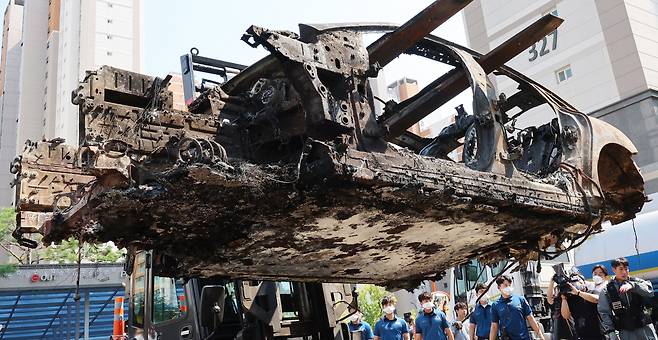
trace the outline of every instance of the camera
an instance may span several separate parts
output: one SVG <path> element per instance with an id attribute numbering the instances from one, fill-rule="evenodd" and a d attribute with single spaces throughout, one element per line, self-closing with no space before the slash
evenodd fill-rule
<path id="1" fill-rule="evenodd" d="M 579 281 L 579 273 L 573 272 L 567 275 L 564 269 L 564 265 L 562 264 L 554 265 L 553 267 L 555 274 L 552 279 L 556 284 L 559 289 L 559 294 L 567 294 L 572 290 L 568 283 L 575 283 Z"/>

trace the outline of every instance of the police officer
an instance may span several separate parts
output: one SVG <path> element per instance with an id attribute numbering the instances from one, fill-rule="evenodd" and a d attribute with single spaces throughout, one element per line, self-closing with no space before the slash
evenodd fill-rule
<path id="1" fill-rule="evenodd" d="M 394 296 L 386 296 L 381 300 L 381 304 L 384 315 L 375 325 L 374 334 L 374 340 L 410 340 L 407 324 L 403 319 L 396 316 L 395 313 L 395 308 L 397 300 Z"/>
<path id="2" fill-rule="evenodd" d="M 418 299 L 422 307 L 416 319 L 416 331 L 415 340 L 455 340 L 446 317 L 445 313 L 436 308 L 433 302 L 432 294 L 425 292 L 419 295 Z"/>
<path id="3" fill-rule="evenodd" d="M 491 304 L 489 300 L 489 296 L 486 294 L 487 288 L 485 284 L 481 282 L 475 285 L 475 290 L 478 297 L 482 296 L 476 305 L 470 317 L 469 335 L 471 340 L 488 340 L 492 318 L 492 313 Z"/>
<path id="4" fill-rule="evenodd" d="M 653 296 L 652 284 L 647 281 L 629 276 L 629 264 L 625 258 L 617 258 L 610 263 L 615 276 L 606 286 L 600 294 L 597 307 L 601 318 L 601 322 L 604 334 L 610 339 L 633 340 L 656 340 L 656 334 L 650 319 L 646 313 L 644 304 L 647 299 Z"/>
<path id="5" fill-rule="evenodd" d="M 500 326 L 501 340 L 531 340 L 527 327 L 526 320 L 535 332 L 539 339 L 544 340 L 544 337 L 532 313 L 530 306 L 524 297 L 516 295 L 512 295 L 513 291 L 512 280 L 508 275 L 502 275 L 495 280 L 501 293 L 501 297 L 492 304 L 492 322 L 489 336 L 490 340 L 496 340 L 497 334 Z"/>
<path id="6" fill-rule="evenodd" d="M 370 324 L 363 320 L 362 321 L 363 313 L 356 311 L 349 311 L 355 313 L 350 317 L 350 321 L 348 324 L 348 329 L 351 335 L 351 339 L 372 340 L 374 337 L 374 335 Z"/>

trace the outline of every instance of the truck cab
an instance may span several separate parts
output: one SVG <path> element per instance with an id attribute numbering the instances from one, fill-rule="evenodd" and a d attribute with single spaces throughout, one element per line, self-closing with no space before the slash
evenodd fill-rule
<path id="1" fill-rule="evenodd" d="M 187 340 L 238 339 L 333 339 L 349 339 L 346 326 L 340 322 L 347 314 L 348 306 L 356 306 L 356 294 L 352 284 L 312 283 L 235 280 L 223 278 L 192 278 L 186 279 L 167 277 L 163 260 L 150 251 L 137 251 L 128 256 L 126 268 L 129 275 L 126 285 L 128 308 L 126 331 L 128 339 Z"/>

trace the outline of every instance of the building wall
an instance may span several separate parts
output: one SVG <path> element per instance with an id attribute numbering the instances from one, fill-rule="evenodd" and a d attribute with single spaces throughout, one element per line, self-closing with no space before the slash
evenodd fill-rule
<path id="1" fill-rule="evenodd" d="M 475 0 L 464 12 L 468 41 L 471 47 L 482 52 L 488 52 L 508 38 L 545 14 L 555 11 L 565 22 L 557 29 L 557 38 L 554 46 L 555 35 L 549 34 L 546 38 L 546 54 L 535 57 L 532 47 L 506 64 L 546 86 L 584 112 L 600 118 L 617 127 L 631 139 L 640 152 L 634 159 L 642 169 L 648 193 L 658 191 L 658 132 L 658 110 L 656 106 L 658 83 L 658 3 L 653 0 L 608 0 L 604 1 L 586 0 L 573 1 L 557 0 Z M 518 127 L 547 122 L 553 115 L 546 109 L 538 108 L 519 121 Z M 497 79 L 498 88 L 509 96 L 516 91 L 509 80 Z M 556 71 L 570 67 L 572 77 L 559 82 Z M 543 40 L 534 45 L 534 51 L 541 50 Z"/>
<path id="2" fill-rule="evenodd" d="M 55 132 L 56 128 L 57 82 L 58 76 L 58 57 L 59 35 L 59 31 L 53 31 L 49 34 L 49 38 L 47 44 L 47 70 L 45 79 L 46 81 L 46 95 L 44 99 L 43 124 L 43 139 L 50 140 L 58 137 Z"/>
<path id="3" fill-rule="evenodd" d="M 96 20 L 95 49 L 94 62 L 91 66 L 96 68 L 106 64 L 110 64 L 119 68 L 139 72 L 139 62 L 135 63 L 135 56 L 139 56 L 139 49 L 134 46 L 135 37 L 139 35 L 135 28 L 134 12 L 137 7 L 130 1 L 104 1 L 98 0 L 96 3 Z"/>
<path id="4" fill-rule="evenodd" d="M 57 85 L 58 92 L 55 119 L 55 135 L 65 138 L 68 143 L 78 144 L 78 109 L 70 101 L 70 92 L 76 88 L 79 81 L 83 79 L 87 71 L 94 70 L 103 65 L 111 65 L 115 67 L 137 72 L 141 71 L 141 25 L 140 16 L 141 0 L 72 0 L 63 2 L 60 13 L 61 21 L 60 25 L 59 66 Z"/>
<path id="5" fill-rule="evenodd" d="M 638 150 L 638 154 L 633 158 L 641 168 L 647 193 L 658 193 L 658 99 L 658 2 L 649 0 L 615 0 L 611 1 L 597 1 L 597 6 L 615 78 L 615 82 L 620 94 L 620 99 L 608 106 L 590 113 L 617 127 L 631 139 Z"/>
<path id="6" fill-rule="evenodd" d="M 56 93 L 55 134 L 59 137 L 64 138 L 69 144 L 78 144 L 77 109 L 70 103 L 70 94 L 72 90 L 76 88 L 78 82 L 80 58 L 79 47 L 80 49 L 80 12 L 81 0 L 69 0 L 62 2 L 60 10 L 60 26 L 58 50 L 58 67 Z"/>
<path id="7" fill-rule="evenodd" d="M 419 87 L 417 81 L 406 77 L 396 81 L 388 86 L 388 94 L 390 98 L 397 102 L 403 101 L 413 96 L 419 92 Z M 407 131 L 411 132 L 417 135 L 424 137 L 427 135 L 426 131 L 421 131 L 421 126 L 420 121 L 407 129 Z"/>
<path id="8" fill-rule="evenodd" d="M 40 140 L 42 136 L 43 117 L 42 117 L 45 93 L 46 55 L 46 51 L 48 24 L 48 16 L 49 4 L 45 1 L 25 1 L 22 39 L 22 51 L 18 121 L 17 134 L 17 153 L 23 150 L 22 143 L 27 140 Z"/>
<path id="9" fill-rule="evenodd" d="M 617 56 L 622 57 L 626 64 L 627 69 L 619 71 L 620 77 L 624 84 L 619 86 L 622 90 L 622 97 L 629 97 L 649 88 L 658 89 L 658 2 L 647 0 L 618 0 L 610 1 L 596 2 L 600 12 L 606 12 L 607 18 L 602 23 L 607 34 L 606 38 L 610 41 L 608 49 Z M 616 58 L 612 62 L 621 63 Z"/>
<path id="10" fill-rule="evenodd" d="M 647 87 L 640 61 L 629 18 L 624 1 L 620 0 L 614 0 L 605 2 L 597 2 L 597 10 L 599 14 L 601 25 L 610 57 L 609 61 L 613 69 L 615 76 L 615 82 L 619 90 L 620 97 L 624 98 L 637 93 L 642 89 Z"/>
<path id="11" fill-rule="evenodd" d="M 474 34 L 484 30 L 488 43 L 486 52 L 494 48 L 547 13 L 557 10 L 558 16 L 566 20 L 557 31 L 557 35 L 550 35 L 532 47 L 511 60 L 507 65 L 512 67 L 536 80 L 558 94 L 581 110 L 587 112 L 603 107 L 620 99 L 606 47 L 606 43 L 598 17 L 595 0 L 567 1 L 532 1 L 520 0 L 510 1 L 494 0 L 481 3 L 484 29 L 471 30 Z M 573 74 L 572 78 L 558 84 L 555 71 L 570 65 Z M 498 79 L 499 89 L 509 95 L 516 91 L 512 81 L 504 79 Z M 541 117 L 546 112 L 538 112 L 533 116 L 524 117 L 528 124 L 543 123 Z M 477 36 L 470 39 L 477 40 Z"/>
<path id="12" fill-rule="evenodd" d="M 54 31 L 59 31 L 60 15 L 61 0 L 49 0 L 48 21 L 48 34 Z"/>
<path id="13" fill-rule="evenodd" d="M 2 41 L 2 48 L 0 54 L 0 94 L 4 89 L 4 75 L 7 65 L 7 51 L 17 43 L 16 39 L 20 40 L 20 32 L 22 32 L 22 13 L 23 9 L 22 5 L 16 5 L 13 1 L 8 4 L 5 10 L 3 18 L 4 22 Z M 10 26 L 16 26 L 19 25 L 18 30 L 14 29 L 10 31 Z M 11 41 L 12 46 L 8 46 Z M 20 22 L 16 21 L 20 18 Z M 13 40 L 9 38 L 13 38 Z"/>
<path id="14" fill-rule="evenodd" d="M 22 149 L 26 139 L 37 140 L 61 137 L 71 144 L 79 144 L 78 108 L 70 102 L 71 93 L 89 70 L 94 70 L 105 64 L 137 72 L 141 71 L 141 0 L 41 0 L 29 1 L 11 0 L 5 15 L 5 30 L 3 34 L 2 55 L 0 70 L 0 87 L 5 89 L 2 99 L 2 137 L 0 141 L 0 161 L 7 165 Z M 14 191 L 9 188 L 10 175 L 7 170 L 0 170 L 0 204 L 11 204 Z M 17 88 L 8 88 L 12 80 Z"/>
<path id="15" fill-rule="evenodd" d="M 387 85 L 386 81 L 385 72 L 379 72 L 376 78 L 369 78 L 370 87 L 373 95 L 385 101 L 388 100 L 388 96 Z M 374 102 L 374 112 L 377 117 L 383 114 L 384 108 L 384 104 L 378 100 L 373 98 Z"/>
<path id="16" fill-rule="evenodd" d="M 172 77 L 169 83 L 168 88 L 169 91 L 172 91 L 172 100 L 173 98 L 172 108 L 176 110 L 187 111 L 187 107 L 185 103 L 183 84 L 182 77 L 180 73 L 169 73 Z"/>
<path id="17" fill-rule="evenodd" d="M 23 21 L 23 6 L 11 1 L 6 10 L 3 32 L 3 39 L 2 58 L 0 70 L 0 78 L 2 82 L 2 94 L 0 98 L 0 164 L 7 164 L 0 168 L 0 207 L 11 206 L 13 199 L 13 190 L 9 184 L 15 177 L 9 173 L 9 164 L 16 156 L 16 121 L 18 117 L 18 103 L 21 56 L 22 49 L 21 44 Z"/>

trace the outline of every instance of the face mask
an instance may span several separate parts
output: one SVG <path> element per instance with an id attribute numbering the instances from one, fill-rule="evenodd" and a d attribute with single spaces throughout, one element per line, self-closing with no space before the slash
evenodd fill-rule
<path id="1" fill-rule="evenodd" d="M 383 312 L 386 314 L 393 314 L 395 310 L 395 308 L 396 307 L 388 305 L 390 306 L 387 306 L 383 308 Z"/>
<path id="2" fill-rule="evenodd" d="M 513 287 L 512 286 L 508 286 L 506 287 L 502 289 L 501 288 L 501 292 L 507 295 L 511 295 L 513 291 Z"/>
<path id="3" fill-rule="evenodd" d="M 597 285 L 601 284 L 604 280 L 603 278 L 597 275 L 595 275 L 594 277 L 593 275 L 593 280 L 596 285 Z"/>
<path id="4" fill-rule="evenodd" d="M 434 308 L 434 304 L 431 302 L 427 302 L 422 304 L 423 309 L 432 309 Z"/>
<path id="5" fill-rule="evenodd" d="M 487 303 L 489 299 L 489 295 L 488 294 L 484 294 L 480 299 L 481 300 L 479 300 L 481 304 L 483 304 Z"/>

